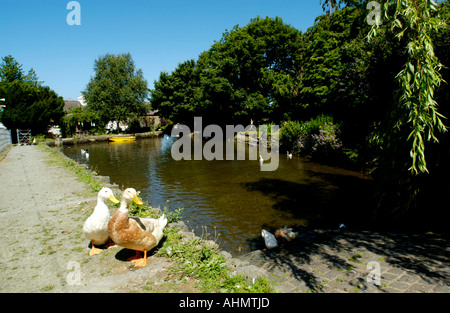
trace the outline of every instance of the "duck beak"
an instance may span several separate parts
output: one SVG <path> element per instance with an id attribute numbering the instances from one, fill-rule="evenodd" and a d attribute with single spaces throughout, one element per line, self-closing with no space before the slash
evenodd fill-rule
<path id="1" fill-rule="evenodd" d="M 139 205 L 143 205 L 143 204 L 142 200 L 137 196 L 139 195 L 135 195 L 132 199 L 135 203 Z"/>
<path id="2" fill-rule="evenodd" d="M 116 196 L 112 195 L 108 198 L 111 202 L 118 204 L 116 203 L 120 203 L 119 202 L 115 197 Z"/>

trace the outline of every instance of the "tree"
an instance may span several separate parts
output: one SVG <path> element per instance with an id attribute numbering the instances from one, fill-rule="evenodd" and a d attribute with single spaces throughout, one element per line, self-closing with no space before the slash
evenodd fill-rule
<path id="1" fill-rule="evenodd" d="M 95 123 L 97 126 L 99 123 L 99 119 L 98 115 L 94 112 L 89 110 L 84 106 L 82 107 L 73 107 L 69 108 L 67 113 L 62 119 L 62 128 L 63 136 L 69 136 L 74 135 L 77 129 L 77 125 L 84 123 Z"/>
<path id="2" fill-rule="evenodd" d="M 2 111 L 1 120 L 5 126 L 13 131 L 16 129 L 31 129 L 33 135 L 44 134 L 51 125 L 58 125 L 64 113 L 63 112 L 64 103 L 63 99 L 47 86 L 42 86 L 42 82 L 39 82 L 36 73 L 32 69 L 25 75 L 21 65 L 11 56 L 5 56 L 0 67 L 0 97 L 5 99 L 6 108 Z"/>
<path id="3" fill-rule="evenodd" d="M 188 60 L 180 64 L 171 74 L 165 72 L 161 72 L 159 80 L 155 82 L 155 89 L 151 91 L 152 107 L 159 110 L 159 114 L 172 121 L 186 125 L 192 125 L 195 114 L 199 115 L 200 105 L 202 98 L 202 90 L 200 86 L 200 79 L 196 61 L 194 60 Z"/>
<path id="4" fill-rule="evenodd" d="M 123 122 L 128 122 L 145 114 L 149 108 L 144 102 L 147 98 L 149 89 L 148 91 L 147 81 L 144 79 L 142 70 L 136 69 L 132 56 L 128 53 L 117 55 L 107 54 L 98 58 L 94 64 L 94 77 L 91 78 L 86 88 L 82 93 L 87 103 L 89 110 L 96 112 L 105 125 L 110 121 Z"/>
<path id="5" fill-rule="evenodd" d="M 363 21 L 364 17 L 364 12 L 360 8 L 352 7 L 335 12 L 332 16 L 323 15 L 318 17 L 314 25 L 305 34 L 305 42 L 303 55 L 303 59 L 308 61 L 303 63 L 302 80 L 299 99 L 308 109 L 303 119 L 307 119 L 322 113 L 336 115 L 342 111 L 342 105 L 349 105 L 349 103 L 338 103 L 342 98 L 344 86 L 348 85 L 348 80 L 342 81 L 348 74 L 349 65 L 354 66 L 355 59 L 345 59 L 343 51 L 348 48 L 348 46 L 358 35 L 366 25 Z M 362 63 L 368 62 L 363 60 Z"/>
<path id="6" fill-rule="evenodd" d="M 230 112 L 229 116 L 243 124 L 248 124 L 251 119 L 257 123 L 264 121 L 273 121 L 278 122 L 295 109 L 296 99 L 299 89 L 301 69 L 303 62 L 300 54 L 303 43 L 301 32 L 289 25 L 283 23 L 282 18 L 263 18 L 257 17 L 244 27 L 235 27 L 232 31 L 224 33 L 220 42 L 216 42 L 199 62 L 204 64 L 203 67 L 214 70 L 205 71 L 202 82 L 209 83 L 219 83 L 219 86 L 207 86 L 210 92 L 206 92 L 213 103 L 221 103 L 221 107 L 224 112 Z M 227 95 L 221 95 L 224 90 Z"/>
<path id="7" fill-rule="evenodd" d="M 400 39 L 406 36 L 407 44 L 408 58 L 404 68 L 398 73 L 397 77 L 401 87 L 399 91 L 398 108 L 400 114 L 396 126 L 399 128 L 406 125 L 410 131 L 407 140 L 413 141 L 410 153 L 412 164 L 409 170 L 415 174 L 428 172 L 425 156 L 425 146 L 427 141 L 438 141 L 435 132 L 446 132 L 447 128 L 441 120 L 445 117 L 437 111 L 438 105 L 434 98 L 435 91 L 439 88 L 443 81 L 440 71 L 443 66 L 435 55 L 433 40 L 433 34 L 440 33 L 446 24 L 437 12 L 437 4 L 432 0 L 427 1 L 397 0 L 395 12 L 393 16 L 391 30 Z M 374 25 L 369 35 L 369 39 L 376 35 L 378 26 Z M 391 3 L 387 1 L 384 6 L 386 16 L 389 20 L 388 11 Z"/>
<path id="8" fill-rule="evenodd" d="M 343 4 L 347 7 L 355 6 L 360 4 L 364 1 L 358 0 L 322 0 L 319 2 L 323 5 L 322 6 L 324 12 L 328 11 L 328 14 L 331 15 L 332 13 L 332 9 L 335 8 L 335 10 L 339 9 L 341 5 L 342 4 Z"/>
<path id="9" fill-rule="evenodd" d="M 450 61 L 448 53 L 450 30 L 443 25 L 449 22 L 449 1 L 444 1 L 437 6 L 433 1 L 417 1 L 399 0 L 384 3 L 382 15 L 384 18 L 381 25 L 374 25 L 368 34 L 368 42 L 383 41 L 386 35 L 398 45 L 395 49 L 401 57 L 400 67 L 394 67 L 396 79 L 393 84 L 392 98 L 381 130 L 376 136 L 376 142 L 380 149 L 377 154 L 377 169 L 372 173 L 377 182 L 378 214 L 388 216 L 392 221 L 396 217 L 409 218 L 418 217 L 419 224 L 413 224 L 420 227 L 434 225 L 445 220 L 445 208 L 440 204 L 450 201 L 447 191 L 450 187 L 447 178 L 450 173 L 448 162 L 450 154 L 450 137 L 444 122 L 444 116 L 449 114 L 449 88 L 447 83 L 443 83 L 448 77 L 449 70 L 440 64 L 448 65 Z"/>
<path id="10" fill-rule="evenodd" d="M 30 82 L 40 86 L 43 82 L 39 82 L 35 71 L 31 68 L 25 76 L 25 74 L 21 64 L 10 55 L 3 57 L 2 60 L 3 62 L 0 67 L 0 81 L 3 83 L 11 83 L 15 81 L 24 82 Z"/>
<path id="11" fill-rule="evenodd" d="M 300 48 L 303 43 L 301 32 L 283 22 L 281 18 L 263 18 L 257 17 L 244 27 L 235 26 L 231 31 L 226 31 L 220 40 L 214 43 L 211 48 L 200 55 L 197 62 L 191 60 L 180 64 L 172 74 L 162 73 L 152 92 L 152 105 L 174 122 L 183 122 L 195 115 L 203 117 L 205 123 L 226 124 L 249 124 L 252 119 L 256 123 L 271 121 L 278 122 L 296 109 L 302 62 Z"/>

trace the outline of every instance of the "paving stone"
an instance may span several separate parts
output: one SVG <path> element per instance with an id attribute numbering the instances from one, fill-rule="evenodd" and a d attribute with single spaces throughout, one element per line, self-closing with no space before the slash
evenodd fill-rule
<path id="1" fill-rule="evenodd" d="M 385 274 L 381 274 L 381 280 L 384 281 L 391 281 L 396 280 L 399 276 L 400 275 L 389 273 L 383 273 Z"/>
<path id="2" fill-rule="evenodd" d="M 407 292 L 418 292 L 425 293 L 432 292 L 434 287 L 428 284 L 418 283 L 414 283 L 416 284 L 412 284 L 407 290 Z"/>
<path id="3" fill-rule="evenodd" d="M 402 291 L 406 290 L 409 286 L 409 284 L 404 283 L 396 281 L 395 281 L 391 283 L 390 282 L 389 287 L 397 289 L 401 291 Z"/>
<path id="4" fill-rule="evenodd" d="M 404 270 L 400 268 L 394 267 L 390 269 L 390 271 L 389 269 L 387 273 L 393 274 L 396 275 L 400 275 L 404 273 Z"/>
<path id="5" fill-rule="evenodd" d="M 447 240 L 442 242 L 442 249 L 437 246 L 431 252 L 419 236 L 411 236 L 400 234 L 380 234 L 325 231 L 309 231 L 307 238 L 302 241 L 299 247 L 292 246 L 291 250 L 283 251 L 282 257 L 272 254 L 259 253 L 259 257 L 265 258 L 264 269 L 280 275 L 278 281 L 287 287 L 280 287 L 279 291 L 318 293 L 392 293 L 415 292 L 443 292 L 450 293 L 448 285 L 450 281 L 449 274 L 450 270 L 449 261 L 444 257 Z M 381 276 L 380 287 L 366 280 L 376 268 L 367 265 L 373 261 L 378 262 Z M 375 236 L 378 240 L 372 241 L 369 236 Z"/>
<path id="6" fill-rule="evenodd" d="M 398 277 L 397 281 L 405 283 L 407 283 L 411 284 L 416 282 L 420 280 L 420 277 L 415 276 L 407 274 L 404 274 L 406 275 L 402 275 L 399 279 Z"/>
<path id="7" fill-rule="evenodd" d="M 335 270 L 331 270 L 329 271 L 323 275 L 322 276 L 323 278 L 331 280 L 335 280 L 338 277 L 342 275 L 342 272 Z"/>
<path id="8" fill-rule="evenodd" d="M 450 293 L 450 287 L 447 285 L 438 285 L 433 288 L 432 292 L 441 293 Z"/>

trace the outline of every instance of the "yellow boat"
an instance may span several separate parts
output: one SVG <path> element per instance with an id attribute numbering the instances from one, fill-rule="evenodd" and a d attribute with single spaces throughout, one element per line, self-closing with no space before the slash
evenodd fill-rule
<path id="1" fill-rule="evenodd" d="M 122 142 L 126 142 L 135 141 L 136 139 L 136 137 L 134 136 L 108 136 L 108 141 L 113 142 L 118 142 L 116 143 Z"/>

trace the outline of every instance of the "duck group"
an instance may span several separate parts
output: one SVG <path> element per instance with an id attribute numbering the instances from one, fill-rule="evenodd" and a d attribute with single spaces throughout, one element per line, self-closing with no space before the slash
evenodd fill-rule
<path id="1" fill-rule="evenodd" d="M 119 208 L 111 218 L 109 209 L 105 202 L 108 200 L 114 203 L 120 203 L 115 197 L 111 189 L 105 187 L 100 190 L 97 197 L 97 204 L 92 214 L 85 222 L 83 226 L 83 232 L 85 236 L 91 243 L 91 249 L 89 255 L 93 256 L 102 252 L 99 246 L 110 248 L 115 246 L 115 244 L 136 251 L 136 255 L 130 260 L 134 263 L 136 267 L 145 267 L 147 263 L 147 252 L 156 247 L 163 237 L 163 232 L 164 228 L 167 224 L 167 219 L 164 214 L 159 219 L 145 218 L 141 218 L 133 216 L 129 216 L 128 207 L 132 201 L 139 205 L 143 204 L 137 192 L 134 188 L 128 188 L 123 191 Z M 140 252 L 144 252 L 144 256 L 141 256 Z"/>
<path id="2" fill-rule="evenodd" d="M 276 230 L 275 230 L 274 234 L 273 234 L 268 231 L 264 229 L 262 230 L 261 235 L 263 237 L 266 248 L 270 250 L 278 247 L 280 243 L 282 246 L 287 241 L 291 241 L 297 237 L 298 236 L 298 232 L 294 232 L 292 228 L 287 228 L 287 226 L 282 227 L 284 228 L 280 228 Z"/>

